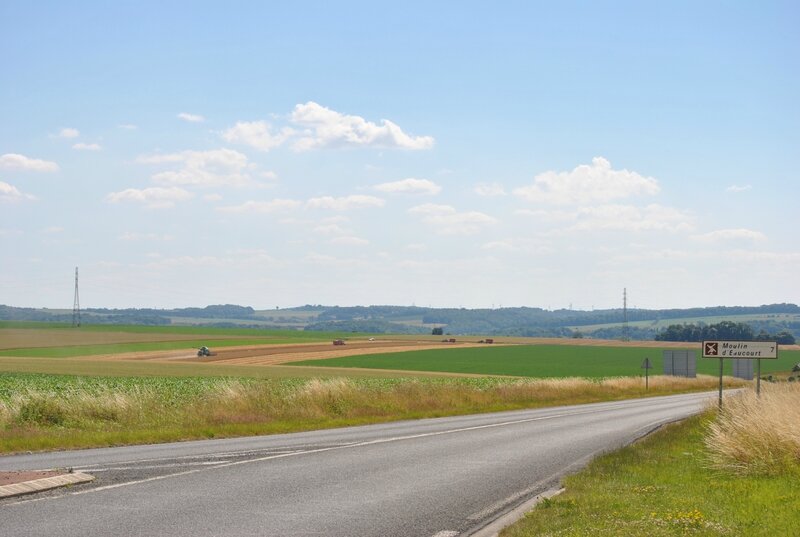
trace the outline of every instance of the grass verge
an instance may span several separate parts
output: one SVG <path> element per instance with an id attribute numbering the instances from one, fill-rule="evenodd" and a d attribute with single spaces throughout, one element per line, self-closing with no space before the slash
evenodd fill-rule
<path id="1" fill-rule="evenodd" d="M 583 471 L 564 480 L 565 493 L 541 504 L 520 521 L 503 532 L 502 537 L 542 537 L 600 535 L 609 536 L 643 536 L 650 537 L 684 535 L 713 536 L 755 536 L 800 535 L 800 480 L 800 451 L 794 451 L 794 458 L 783 458 L 780 472 L 772 465 L 769 472 L 732 472 L 720 469 L 720 452 L 707 447 L 717 444 L 713 432 L 715 428 L 727 431 L 740 428 L 724 416 L 711 411 L 678 424 L 670 425 L 637 443 L 595 460 Z M 761 445 L 760 455 L 768 459 L 774 444 L 768 441 Z M 733 406 L 739 403 L 730 397 L 731 404 L 727 417 L 743 415 Z M 764 427 L 757 436 L 766 437 L 773 435 Z M 795 388 L 794 402 L 795 408 L 800 392 Z M 728 446 L 738 442 L 727 437 Z M 793 422 L 795 432 L 799 423 Z"/>
<path id="2" fill-rule="evenodd" d="M 640 379 L 626 377 L 597 380 L 572 378 L 564 379 L 454 378 L 383 378 L 279 379 L 189 377 L 91 377 L 13 373 L 0 375 L 0 452 L 89 447 L 297 431 L 398 420 L 594 402 L 713 389 L 717 381 L 712 377 L 685 379 L 674 377 L 654 377 L 647 393 Z"/>

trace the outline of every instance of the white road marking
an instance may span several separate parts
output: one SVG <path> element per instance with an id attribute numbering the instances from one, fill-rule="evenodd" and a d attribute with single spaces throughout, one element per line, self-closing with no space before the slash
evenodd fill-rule
<path id="1" fill-rule="evenodd" d="M 95 473 L 99 472 L 112 471 L 138 470 L 151 469 L 168 468 L 192 466 L 211 466 L 231 462 L 227 460 L 223 460 L 221 461 L 211 461 L 188 463 L 182 463 L 158 465 L 136 466 L 110 467 L 83 467 L 82 469 Z"/>
<path id="2" fill-rule="evenodd" d="M 459 531 L 448 530 L 444 530 L 438 532 L 431 537 L 455 537 L 459 535 Z"/>

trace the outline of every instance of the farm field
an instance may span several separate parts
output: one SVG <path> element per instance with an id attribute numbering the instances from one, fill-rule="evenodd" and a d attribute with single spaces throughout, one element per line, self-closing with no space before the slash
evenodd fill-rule
<path id="1" fill-rule="evenodd" d="M 737 323 L 746 323 L 749 321 L 791 321 L 795 322 L 800 321 L 800 314 L 782 313 L 773 313 L 769 314 L 751 314 L 716 316 L 691 317 L 634 321 L 629 321 L 628 325 L 632 327 L 645 328 L 665 328 L 671 325 L 678 324 L 713 324 L 725 321 L 729 321 Z M 621 322 L 607 323 L 587 325 L 580 325 L 570 326 L 569 329 L 590 333 L 596 330 L 607 328 L 623 326 Z"/>
<path id="2" fill-rule="evenodd" d="M 340 333 L 306 332 L 294 330 L 262 330 L 256 329 L 159 326 L 115 325 L 86 325 L 76 329 L 64 324 L 46 323 L 21 323 L 1 322 L 0 327 L 0 356 L 53 357 L 68 357 L 182 349 L 195 349 L 201 346 L 227 347 L 248 345 L 317 342 L 343 337 Z"/>
<path id="3" fill-rule="evenodd" d="M 651 373 L 658 374 L 664 370 L 660 350 L 653 347 L 610 347 L 551 345 L 519 345 L 498 347 L 466 348 L 453 353 L 427 350 L 394 354 L 339 357 L 322 360 L 294 362 L 294 366 L 315 366 L 444 372 L 533 377 L 583 377 L 596 378 L 614 376 L 638 376 L 645 373 L 640 367 L 645 358 L 650 358 L 653 368 Z M 800 350 L 781 350 L 777 360 L 762 360 L 762 374 L 787 371 L 800 360 Z M 718 361 L 698 358 L 698 372 L 711 375 L 718 374 Z M 729 360 L 724 366 L 727 375 L 733 370 Z"/>

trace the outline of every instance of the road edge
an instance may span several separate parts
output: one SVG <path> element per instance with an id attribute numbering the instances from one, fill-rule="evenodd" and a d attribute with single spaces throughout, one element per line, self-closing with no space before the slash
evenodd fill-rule
<path id="1" fill-rule="evenodd" d="M 18 483 L 8 485 L 0 486 L 0 499 L 8 498 L 18 496 L 40 492 L 60 487 L 93 481 L 95 477 L 89 474 L 78 472 L 74 472 L 52 477 L 39 479 Z"/>

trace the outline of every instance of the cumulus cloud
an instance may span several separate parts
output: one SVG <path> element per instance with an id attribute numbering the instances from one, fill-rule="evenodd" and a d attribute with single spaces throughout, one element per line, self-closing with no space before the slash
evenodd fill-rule
<path id="1" fill-rule="evenodd" d="M 0 168 L 42 172 L 54 172 L 59 170 L 59 166 L 53 162 L 32 158 L 20 154 L 10 153 L 0 155 Z"/>
<path id="2" fill-rule="evenodd" d="M 17 202 L 27 200 L 36 200 L 35 196 L 23 193 L 12 185 L 2 181 L 0 181 L 0 201 L 5 202 Z"/>
<path id="3" fill-rule="evenodd" d="M 148 164 L 176 164 L 176 169 L 160 172 L 153 175 L 152 180 L 157 183 L 164 184 L 206 187 L 229 186 L 239 187 L 253 184 L 252 180 L 246 171 L 249 163 L 245 155 L 237 151 L 229 149 L 220 149 L 204 151 L 193 151 L 189 150 L 177 153 L 139 157 L 138 162 Z"/>
<path id="4" fill-rule="evenodd" d="M 311 209 L 328 209 L 340 211 L 384 206 L 385 200 L 377 197 L 366 195 L 349 195 L 351 196 L 339 197 L 324 196 L 312 198 L 307 201 L 306 206 Z"/>
<path id="5" fill-rule="evenodd" d="M 186 200 L 192 198 L 193 194 L 179 187 L 164 188 L 160 187 L 152 187 L 143 189 L 135 189 L 131 188 L 118 192 L 111 193 L 105 198 L 111 203 L 116 203 L 124 201 L 134 202 L 143 204 L 148 208 L 157 209 L 161 209 L 173 207 L 176 202 Z"/>
<path id="6" fill-rule="evenodd" d="M 752 185 L 747 184 L 749 185 L 742 185 L 744 186 L 736 185 L 732 185 L 726 188 L 726 192 L 738 193 L 748 191 L 752 189 Z"/>
<path id="7" fill-rule="evenodd" d="M 316 226 L 313 230 L 314 232 L 325 235 L 340 235 L 346 233 L 346 232 L 340 225 L 333 223 Z"/>
<path id="8" fill-rule="evenodd" d="M 380 191 L 390 193 L 417 194 L 435 195 L 443 189 L 440 186 L 430 180 L 424 179 L 408 178 L 402 180 L 375 185 L 373 188 Z"/>
<path id="9" fill-rule="evenodd" d="M 660 189 L 657 180 L 651 177 L 645 177 L 633 171 L 612 169 L 609 161 L 602 157 L 595 157 L 590 165 L 580 165 L 568 172 L 546 171 L 536 176 L 532 185 L 518 188 L 513 191 L 516 195 L 529 201 L 556 204 L 577 204 L 602 203 L 617 199 L 640 195 L 656 195 Z"/>
<path id="10" fill-rule="evenodd" d="M 102 149 L 100 145 L 96 143 L 77 143 L 72 146 L 73 149 L 79 150 L 98 151 Z"/>
<path id="11" fill-rule="evenodd" d="M 689 231 L 694 228 L 694 219 L 689 213 L 677 209 L 656 204 L 651 204 L 644 207 L 639 207 L 627 205 L 604 205 L 592 207 L 582 207 L 574 213 L 576 223 L 569 227 L 568 231 L 666 231 L 670 232 Z"/>
<path id="12" fill-rule="evenodd" d="M 415 150 L 430 149 L 435 144 L 432 136 L 412 136 L 407 134 L 396 124 L 388 120 L 382 120 L 380 125 L 366 120 L 359 116 L 343 114 L 310 101 L 296 106 L 290 117 L 291 122 L 303 128 L 303 132 L 293 145 L 294 149 L 300 151 L 329 147 L 366 147 L 395 148 Z"/>
<path id="13" fill-rule="evenodd" d="M 336 245 L 353 246 L 363 246 L 369 244 L 368 240 L 359 237 L 351 236 L 340 236 L 342 237 L 337 237 L 330 240 L 331 243 Z"/>
<path id="14" fill-rule="evenodd" d="M 424 204 L 410 208 L 408 212 L 417 215 L 427 224 L 431 225 L 437 234 L 454 235 L 460 234 L 467 235 L 477 233 L 485 227 L 498 222 L 493 217 L 477 211 L 459 212 L 450 205 Z"/>
<path id="15" fill-rule="evenodd" d="M 294 132 L 291 128 L 284 128 L 279 132 L 272 134 L 270 124 L 264 121 L 247 122 L 241 121 L 222 133 L 223 138 L 227 141 L 247 145 L 261 151 L 265 152 L 284 143 Z"/>
<path id="16" fill-rule="evenodd" d="M 63 138 L 68 139 L 77 138 L 80 134 L 79 130 L 74 128 L 62 128 L 59 133 L 54 136 L 57 138 Z"/>
<path id="17" fill-rule="evenodd" d="M 479 183 L 474 187 L 473 191 L 477 194 L 481 196 L 493 197 L 494 196 L 502 196 L 506 195 L 506 191 L 502 185 L 498 183 Z"/>
<path id="18" fill-rule="evenodd" d="M 761 241 L 767 238 L 763 233 L 748 229 L 740 228 L 738 229 L 724 229 L 712 231 L 704 234 L 695 235 L 691 237 L 694 240 L 708 243 L 740 240 Z"/>
<path id="19" fill-rule="evenodd" d="M 183 112 L 178 114 L 177 113 L 177 117 L 182 120 L 189 122 L 196 123 L 204 122 L 205 118 L 200 115 Z"/>
<path id="20" fill-rule="evenodd" d="M 302 202 L 296 200 L 286 199 L 276 199 L 267 201 L 258 201 L 250 200 L 238 205 L 226 206 L 217 208 L 217 211 L 231 213 L 245 213 L 249 212 L 260 213 L 270 213 L 289 210 L 297 208 L 301 206 Z"/>

